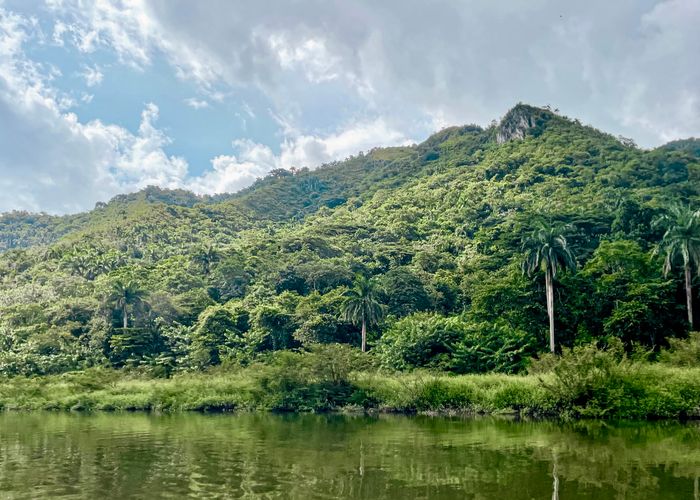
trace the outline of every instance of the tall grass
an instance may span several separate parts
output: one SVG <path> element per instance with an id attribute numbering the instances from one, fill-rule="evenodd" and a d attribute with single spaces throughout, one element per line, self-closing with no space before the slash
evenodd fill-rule
<path id="1" fill-rule="evenodd" d="M 590 346 L 570 351 L 557 359 L 544 362 L 546 369 L 536 367 L 530 375 L 508 375 L 498 374 L 453 376 L 429 372 L 395 373 L 382 372 L 365 363 L 357 372 L 355 367 L 365 362 L 355 353 L 343 348 L 325 348 L 324 352 L 278 354 L 265 361 L 247 367 L 178 374 L 169 379 L 151 378 L 144 375 L 104 369 L 99 369 L 42 377 L 17 377 L 0 379 L 0 410 L 37 410 L 208 411 L 257 410 L 290 411 L 323 411 L 347 409 L 395 412 L 452 413 L 513 413 L 533 416 L 648 419 L 700 417 L 700 367 L 678 367 L 665 364 L 632 361 L 614 351 L 602 351 Z"/>

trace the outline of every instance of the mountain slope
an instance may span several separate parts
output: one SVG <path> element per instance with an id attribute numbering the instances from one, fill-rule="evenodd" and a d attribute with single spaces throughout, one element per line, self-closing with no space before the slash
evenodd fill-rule
<path id="1" fill-rule="evenodd" d="M 177 207 L 209 206 L 211 218 L 223 217 L 239 219 L 244 227 L 301 218 L 323 207 L 333 207 L 345 203 L 349 198 L 368 195 L 383 187 L 388 188 L 399 186 L 408 179 L 421 175 L 426 159 L 435 154 L 434 148 L 441 136 L 437 134 L 421 144 L 411 147 L 380 148 L 351 157 L 343 161 L 324 165 L 312 172 L 305 168 L 293 171 L 279 169 L 238 193 L 214 196 L 197 196 L 184 190 L 170 190 L 150 187 L 137 193 L 117 196 L 107 203 L 99 203 L 92 212 L 63 216 L 17 212 L 0 215 L 0 251 L 42 245 L 49 245 L 64 235 L 117 220 L 127 214 L 135 211 L 135 206 L 167 205 Z M 486 136 L 480 127 L 470 126 L 447 129 L 440 134 L 469 134 L 476 143 L 484 141 Z"/>
<path id="2" fill-rule="evenodd" d="M 343 295 L 359 272 L 379 282 L 388 318 L 373 331 L 374 338 L 414 320 L 425 326 L 421 311 L 439 312 L 480 340 L 500 331 L 488 348 L 524 359 L 544 346 L 545 315 L 540 280 L 529 280 L 520 273 L 521 241 L 537 220 L 566 224 L 581 272 L 559 278 L 557 327 L 561 343 L 569 345 L 588 339 L 617 336 L 629 345 L 633 342 L 657 345 L 670 335 L 682 335 L 687 326 L 682 323 L 683 296 L 677 281 L 664 278 L 650 253 L 661 232 L 650 223 L 671 201 L 699 204 L 700 156 L 691 139 L 647 152 L 545 109 L 518 104 L 494 127 L 465 126 L 442 130 L 415 147 L 379 149 L 311 171 L 276 172 L 242 192 L 218 200 L 152 189 L 117 199 L 88 213 L 59 219 L 29 221 L 38 231 L 26 231 L 22 244 L 31 248 L 6 252 L 0 262 L 0 373 L 28 373 L 58 371 L 91 364 L 148 364 L 159 358 L 177 366 L 204 366 L 265 351 L 321 342 L 357 342 L 357 328 L 341 316 Z M 115 290 L 128 284 L 146 298 L 127 305 L 128 329 L 122 328 L 124 310 L 114 298 Z M 450 356 L 430 343 L 429 356 Z M 50 246 L 30 246 L 54 241 Z"/>

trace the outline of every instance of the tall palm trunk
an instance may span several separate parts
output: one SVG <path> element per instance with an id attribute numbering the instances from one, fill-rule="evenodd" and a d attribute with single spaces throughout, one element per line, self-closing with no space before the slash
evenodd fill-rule
<path id="1" fill-rule="evenodd" d="M 123 319 L 123 328 L 126 329 L 128 328 L 128 322 L 127 305 L 125 302 L 122 307 Z"/>
<path id="2" fill-rule="evenodd" d="M 361 331 L 362 341 L 361 339 L 362 347 L 361 345 L 362 352 L 366 352 L 366 321 L 364 316 L 363 314 Z"/>
<path id="3" fill-rule="evenodd" d="M 554 314 L 553 280 L 552 270 L 548 267 L 546 270 L 546 294 L 547 310 L 549 318 L 549 340 L 550 350 L 553 354 L 555 351 Z"/>
<path id="4" fill-rule="evenodd" d="M 693 299 L 692 294 L 692 279 L 690 265 L 689 263 L 685 263 L 684 269 L 685 275 L 685 289 L 687 302 L 687 306 L 688 320 L 690 325 L 690 329 L 693 330 L 694 326 L 693 309 L 693 305 L 692 303 Z"/>

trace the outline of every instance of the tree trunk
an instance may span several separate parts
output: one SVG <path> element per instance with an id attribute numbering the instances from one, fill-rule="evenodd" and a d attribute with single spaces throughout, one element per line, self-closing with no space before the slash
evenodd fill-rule
<path id="1" fill-rule="evenodd" d="M 687 262 L 684 269 L 685 273 L 685 288 L 687 303 L 687 307 L 688 319 L 691 331 L 694 329 L 693 307 L 692 300 L 693 302 L 692 289 L 692 279 L 690 266 Z"/>
<path id="2" fill-rule="evenodd" d="M 126 303 L 122 306 L 123 320 L 123 328 L 126 329 L 128 328 L 128 320 L 127 307 Z"/>
<path id="3" fill-rule="evenodd" d="M 362 352 L 366 352 L 366 321 L 363 316 L 362 323 L 361 331 L 362 341 L 361 339 L 362 347 L 361 345 Z"/>
<path id="4" fill-rule="evenodd" d="M 550 350 L 553 354 L 555 352 L 554 321 L 554 308 L 553 285 L 553 278 L 551 270 L 547 268 L 546 273 L 546 295 L 547 309 L 549 320 L 549 342 Z"/>

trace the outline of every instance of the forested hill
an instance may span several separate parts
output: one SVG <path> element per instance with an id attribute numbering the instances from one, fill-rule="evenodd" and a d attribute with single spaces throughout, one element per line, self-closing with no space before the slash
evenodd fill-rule
<path id="1" fill-rule="evenodd" d="M 656 346 L 685 331 L 683 286 L 673 271 L 666 279 L 653 249 L 663 234 L 663 228 L 651 223 L 676 202 L 698 207 L 700 184 L 700 141 L 688 138 L 649 151 L 544 109 L 519 104 L 491 127 L 468 126 L 445 129 L 416 146 L 377 149 L 313 170 L 276 171 L 237 194 L 201 198 L 186 192 L 150 189 L 116 198 L 88 213 L 59 217 L 14 212 L 0 217 L 0 247 L 10 249 L 0 256 L 0 373 L 55 372 L 93 364 L 165 364 L 170 367 L 202 367 L 267 351 L 327 342 L 359 343 L 358 326 L 342 312 L 348 290 L 362 275 L 376 283 L 383 314 L 370 329 L 370 342 L 394 366 L 430 364 L 460 371 L 474 368 L 468 354 L 456 361 L 452 342 L 477 342 L 465 352 L 496 352 L 508 361 L 478 361 L 481 370 L 518 370 L 521 361 L 545 347 L 547 322 L 541 276 L 530 279 L 521 272 L 522 241 L 541 221 L 565 229 L 567 240 L 576 257 L 577 269 L 557 277 L 557 341 L 564 345 L 609 336 Z M 416 345 L 422 354 L 403 352 Z"/>
<path id="2" fill-rule="evenodd" d="M 289 170 L 279 169 L 240 192 L 214 196 L 198 196 L 190 192 L 149 187 L 137 193 L 117 196 L 107 203 L 98 203 L 93 211 L 73 215 L 55 216 L 17 211 L 0 215 L 0 251 L 50 244 L 67 234 L 84 229 L 89 230 L 131 214 L 141 217 L 144 211 L 154 209 L 154 204 L 203 209 L 206 204 L 210 214 L 224 214 L 228 220 L 242 226 L 263 226 L 271 222 L 287 222 L 301 218 L 323 207 L 335 207 L 354 197 L 367 197 L 382 188 L 396 188 L 409 179 L 422 175 L 431 162 L 439 157 L 439 144 L 453 135 L 471 136 L 475 146 L 487 142 L 493 131 L 485 131 L 477 126 L 446 128 L 421 144 L 409 147 L 378 148 L 366 153 L 362 152 L 341 162 L 327 164 L 313 171 L 306 168 Z"/>

